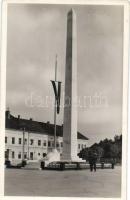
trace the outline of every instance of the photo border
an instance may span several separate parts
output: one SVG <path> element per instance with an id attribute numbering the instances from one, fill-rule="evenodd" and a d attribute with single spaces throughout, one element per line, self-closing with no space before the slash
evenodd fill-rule
<path id="1" fill-rule="evenodd" d="M 123 44 L 123 89 L 122 120 L 122 133 L 123 137 L 122 146 L 122 179 L 121 184 L 122 182 L 121 189 L 121 198 L 106 198 L 109 199 L 126 199 L 127 185 L 126 186 L 127 178 L 126 180 L 127 174 L 127 149 L 128 143 L 127 145 L 128 132 L 127 134 L 128 128 L 127 129 L 128 123 L 128 119 L 127 115 L 128 109 L 128 66 L 129 34 L 129 2 L 125 0 L 70 0 L 63 1 L 59 0 L 8 0 L 2 2 L 2 20 L 1 42 L 1 57 L 0 78 L 0 131 L 1 135 L 0 144 L 0 197 L 2 197 L 2 199 L 18 199 L 22 198 L 26 199 L 53 199 L 69 199 L 67 198 L 76 199 L 81 199 L 77 197 L 30 197 L 22 196 L 18 197 L 10 196 L 4 196 L 4 152 L 5 146 L 4 142 L 5 132 L 5 114 L 6 104 L 5 106 L 6 98 L 6 64 L 7 42 L 7 14 L 8 14 L 7 10 L 8 4 L 65 4 L 86 5 L 111 5 L 115 6 L 122 5 L 124 8 L 124 23 Z M 107 199 L 105 198 L 91 198 L 85 197 L 89 200 L 103 199 Z"/>

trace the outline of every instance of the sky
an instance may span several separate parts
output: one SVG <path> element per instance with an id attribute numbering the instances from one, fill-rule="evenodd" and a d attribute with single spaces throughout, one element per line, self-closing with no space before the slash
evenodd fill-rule
<path id="1" fill-rule="evenodd" d="M 8 11 L 7 38 L 7 66 L 6 89 L 6 107 L 10 109 L 11 113 L 16 116 L 20 114 L 21 118 L 25 118 L 45 122 L 49 121 L 53 124 L 54 112 L 54 94 L 50 80 L 54 80 L 55 70 L 55 56 L 58 55 L 58 68 L 57 77 L 59 81 L 62 81 L 62 86 L 61 103 L 63 105 L 65 70 L 67 16 L 67 12 L 72 8 L 75 10 L 77 22 L 77 67 L 78 103 L 78 130 L 89 138 L 89 145 L 106 138 L 112 138 L 117 134 L 121 134 L 122 124 L 122 95 L 123 57 L 123 10 L 121 6 L 84 5 L 65 5 L 19 4 L 8 4 Z M 62 106 L 60 114 L 57 117 L 57 122 L 60 126 L 63 122 L 63 108 Z"/>

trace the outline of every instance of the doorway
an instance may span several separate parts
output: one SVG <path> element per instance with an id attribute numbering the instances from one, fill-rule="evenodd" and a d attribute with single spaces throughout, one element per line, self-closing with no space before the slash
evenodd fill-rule
<path id="1" fill-rule="evenodd" d="M 33 160 L 33 152 L 30 152 L 30 160 Z"/>

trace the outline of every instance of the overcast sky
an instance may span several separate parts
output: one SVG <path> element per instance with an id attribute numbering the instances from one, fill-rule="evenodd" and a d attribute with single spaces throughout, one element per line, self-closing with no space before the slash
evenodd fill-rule
<path id="1" fill-rule="evenodd" d="M 45 122 L 49 120 L 52 124 L 54 115 L 53 106 L 51 100 L 53 96 L 53 91 L 50 80 L 54 79 L 55 55 L 58 54 L 58 80 L 62 81 L 62 97 L 64 90 L 65 66 L 67 16 L 67 12 L 72 8 L 75 10 L 77 18 L 77 46 L 78 86 L 78 94 L 80 103 L 80 107 L 78 107 L 78 130 L 90 139 L 89 143 L 97 142 L 107 137 L 109 138 L 113 138 L 115 134 L 121 134 L 122 92 L 122 54 L 123 32 L 123 9 L 119 6 L 97 6 L 85 5 L 87 6 L 47 5 L 12 4 L 8 6 L 8 32 L 7 55 L 7 92 L 6 105 L 9 107 L 12 114 L 16 115 L 20 114 L 22 118 L 32 118 L 36 120 Z M 58 124 L 63 124 L 63 108 L 58 116 Z"/>

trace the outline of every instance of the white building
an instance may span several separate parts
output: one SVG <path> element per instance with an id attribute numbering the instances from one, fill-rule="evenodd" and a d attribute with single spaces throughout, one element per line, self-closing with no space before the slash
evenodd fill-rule
<path id="1" fill-rule="evenodd" d="M 54 125 L 49 123 L 49 122 L 46 123 L 34 121 L 31 119 L 29 120 L 20 118 L 19 114 L 18 117 L 14 117 L 14 116 L 10 114 L 10 111 L 6 111 L 6 123 L 5 144 L 5 158 L 7 158 L 14 163 L 20 163 L 20 161 L 24 159 L 33 160 L 39 160 L 43 158 L 48 152 L 51 152 L 54 147 Z M 61 126 L 57 125 L 57 141 L 56 143 L 57 149 L 60 153 L 62 156 L 63 141 L 63 137 L 62 139 L 63 133 L 63 125 Z M 88 138 L 78 132 L 77 134 L 78 142 L 78 153 L 84 148 L 88 147 L 87 142 Z"/>

